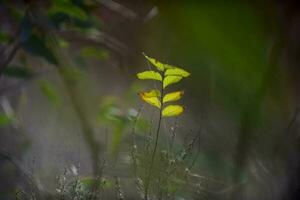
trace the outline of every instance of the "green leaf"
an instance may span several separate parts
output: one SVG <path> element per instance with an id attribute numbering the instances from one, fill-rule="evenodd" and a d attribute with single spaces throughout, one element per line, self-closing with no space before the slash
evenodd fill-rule
<path id="1" fill-rule="evenodd" d="M 165 73 L 165 76 L 179 76 L 186 77 L 190 76 L 190 73 L 180 68 L 173 68 L 171 69 L 167 69 Z"/>
<path id="2" fill-rule="evenodd" d="M 183 96 L 184 92 L 185 91 L 175 91 L 177 92 L 172 92 L 165 95 L 163 99 L 163 103 L 164 103 L 172 101 L 176 101 L 178 100 Z"/>
<path id="3" fill-rule="evenodd" d="M 143 71 L 145 72 L 137 73 L 137 77 L 140 79 L 144 80 L 145 79 L 149 79 L 162 81 L 162 77 L 158 72 L 152 71 Z"/>
<path id="4" fill-rule="evenodd" d="M 182 106 L 178 105 L 171 105 L 167 106 L 167 107 L 163 109 L 162 114 L 163 117 L 168 117 L 177 116 L 181 114 L 184 110 L 184 108 Z"/>
<path id="5" fill-rule="evenodd" d="M 151 92 L 139 92 L 139 96 L 140 96 L 142 100 L 149 104 L 158 108 L 162 107 L 161 106 L 161 103 L 159 99 L 158 98 L 160 95 L 159 91 L 153 90 L 149 91 Z"/>
<path id="6" fill-rule="evenodd" d="M 168 76 L 164 78 L 163 84 L 163 88 L 165 88 L 170 85 L 178 82 L 184 77 L 181 76 Z"/>
<path id="7" fill-rule="evenodd" d="M 166 65 L 160 62 L 154 58 L 152 58 L 143 53 L 143 54 L 148 61 L 153 65 L 160 71 L 164 71 L 165 69 L 164 65 Z"/>
<path id="8" fill-rule="evenodd" d="M 6 115 L 8 114 L 1 113 L 0 116 L 0 126 L 5 126 L 10 124 L 11 122 L 12 124 L 13 118 L 14 117 L 10 116 Z"/>

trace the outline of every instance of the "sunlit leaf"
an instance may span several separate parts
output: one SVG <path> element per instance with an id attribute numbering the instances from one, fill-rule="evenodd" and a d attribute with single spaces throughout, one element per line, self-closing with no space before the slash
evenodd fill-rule
<path id="1" fill-rule="evenodd" d="M 143 80 L 144 79 L 150 79 L 162 81 L 162 77 L 158 72 L 152 71 L 143 71 L 145 72 L 137 73 L 137 76 L 138 78 Z"/>
<path id="2" fill-rule="evenodd" d="M 140 95 L 141 99 L 147 103 L 156 107 L 159 108 L 161 107 L 161 103 L 157 95 L 158 95 L 157 92 L 156 92 L 153 90 L 149 92 L 139 92 L 139 97 Z"/>
<path id="3" fill-rule="evenodd" d="M 166 88 L 168 85 L 176 83 L 180 81 L 183 77 L 181 76 L 166 76 L 163 82 L 163 88 Z"/>
<path id="4" fill-rule="evenodd" d="M 163 99 L 163 103 L 166 103 L 167 102 L 179 100 L 183 95 L 184 93 L 184 91 L 175 91 L 177 92 L 172 92 L 165 95 Z"/>
<path id="5" fill-rule="evenodd" d="M 171 69 L 167 69 L 165 73 L 165 76 L 178 76 L 187 77 L 191 74 L 190 73 L 180 68 L 173 68 Z"/>
<path id="6" fill-rule="evenodd" d="M 152 58 L 143 53 L 143 54 L 148 61 L 158 69 L 158 70 L 163 71 L 165 70 L 164 64 L 160 62 L 154 58 Z"/>
<path id="7" fill-rule="evenodd" d="M 182 106 L 178 105 L 171 105 L 167 106 L 167 107 L 163 109 L 162 114 L 163 117 L 168 117 L 177 116 L 181 114 L 184 110 L 184 108 Z"/>
<path id="8" fill-rule="evenodd" d="M 142 92 L 145 97 L 160 97 L 160 95 L 161 95 L 159 90 L 155 89 L 152 90 L 148 91 L 150 92 Z"/>

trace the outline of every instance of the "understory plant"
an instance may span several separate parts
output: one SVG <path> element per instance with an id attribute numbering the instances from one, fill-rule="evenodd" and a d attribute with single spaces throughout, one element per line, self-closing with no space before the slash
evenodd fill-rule
<path id="1" fill-rule="evenodd" d="M 166 199 L 170 194 L 176 188 L 176 184 L 180 184 L 180 180 L 173 180 L 173 183 L 169 184 L 170 180 L 174 174 L 178 174 L 178 169 L 183 167 L 183 174 L 189 169 L 178 165 L 179 156 L 175 157 L 172 152 L 162 151 L 160 158 L 156 159 L 159 139 L 161 129 L 161 125 L 163 118 L 171 117 L 175 117 L 183 113 L 185 107 L 174 102 L 182 98 L 184 91 L 180 90 L 168 92 L 167 91 L 171 85 L 179 82 L 184 78 L 189 77 L 190 73 L 179 67 L 163 63 L 155 59 L 144 54 L 145 57 L 154 68 L 149 70 L 138 73 L 137 74 L 138 79 L 145 80 L 152 80 L 156 82 L 156 88 L 146 91 L 139 92 L 140 98 L 145 102 L 158 109 L 158 121 L 154 136 L 154 140 L 146 145 L 147 149 L 145 158 L 150 158 L 150 161 L 146 159 L 140 159 L 144 164 L 145 174 L 143 182 L 143 199 L 147 200 L 151 198 L 149 194 L 151 186 L 157 186 L 159 188 L 156 195 L 156 198 L 161 199 L 163 198 L 163 193 L 166 192 Z M 154 178 L 157 184 L 151 184 Z M 153 169 L 155 165 L 159 169 L 153 170 Z M 153 147 L 150 149 L 151 143 Z M 152 191 L 156 190 L 152 187 Z M 156 172 L 157 176 L 154 175 Z"/>
<path id="2" fill-rule="evenodd" d="M 198 175 L 192 168 L 196 161 L 199 153 L 199 149 L 195 150 L 196 145 L 199 147 L 200 136 L 200 132 L 194 132 L 184 133 L 186 136 L 184 141 L 180 144 L 175 143 L 175 139 L 178 129 L 178 116 L 184 112 L 185 107 L 178 102 L 184 95 L 184 90 L 173 90 L 172 86 L 185 78 L 189 77 L 190 73 L 179 67 L 163 63 L 155 59 L 144 54 L 145 58 L 153 66 L 148 70 L 136 74 L 139 80 L 149 80 L 155 83 L 152 89 L 138 92 L 141 99 L 146 103 L 151 105 L 156 111 L 150 123 L 151 132 L 145 137 L 139 137 L 145 140 L 136 140 L 135 135 L 137 122 L 143 120 L 140 118 L 143 108 L 140 109 L 130 118 L 133 123 L 133 128 L 132 132 L 133 140 L 130 156 L 134 174 L 134 185 L 123 185 L 132 183 L 131 179 L 122 179 L 127 176 L 121 177 L 108 173 L 109 170 L 104 170 L 104 166 L 108 168 L 105 161 L 101 165 L 101 172 L 96 176 L 83 176 L 78 174 L 77 170 L 74 166 L 69 170 L 65 170 L 65 173 L 58 178 L 58 184 L 55 195 L 51 195 L 48 199 L 74 200 L 94 200 L 117 199 L 117 200 L 130 199 L 137 194 L 141 197 L 136 199 L 149 200 L 202 199 L 206 194 L 206 187 L 201 185 L 208 179 L 206 177 Z M 174 118 L 175 124 L 170 127 L 170 135 L 163 134 L 162 123 L 165 118 Z M 123 189 L 126 187 L 132 189 L 134 194 L 130 191 Z M 19 199 L 26 199 L 23 194 Z M 157 123 L 155 126 L 152 120 L 153 118 Z M 168 145 L 158 145 L 163 142 Z M 111 169 L 115 164 L 109 164 Z M 28 198 L 32 200 L 36 198 Z"/>

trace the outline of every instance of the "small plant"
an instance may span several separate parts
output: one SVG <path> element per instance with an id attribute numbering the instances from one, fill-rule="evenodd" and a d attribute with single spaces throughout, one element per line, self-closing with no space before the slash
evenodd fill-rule
<path id="1" fill-rule="evenodd" d="M 181 68 L 167 64 L 162 63 L 159 61 L 144 54 L 145 58 L 154 66 L 156 70 L 150 70 L 138 73 L 137 72 L 137 77 L 142 80 L 151 80 L 158 81 L 159 85 L 159 89 L 153 89 L 149 91 L 145 91 L 139 92 L 139 95 L 143 101 L 159 109 L 158 123 L 156 131 L 155 140 L 148 171 L 145 182 L 144 189 L 145 195 L 144 199 L 148 200 L 149 186 L 151 180 L 151 176 L 155 159 L 159 137 L 160 130 L 162 118 L 167 117 L 172 117 L 180 115 L 184 110 L 184 106 L 176 104 L 167 105 L 171 102 L 177 101 L 183 96 L 184 92 L 182 91 L 177 91 L 166 93 L 166 88 L 171 85 L 180 82 L 184 78 L 190 76 L 190 73 Z"/>

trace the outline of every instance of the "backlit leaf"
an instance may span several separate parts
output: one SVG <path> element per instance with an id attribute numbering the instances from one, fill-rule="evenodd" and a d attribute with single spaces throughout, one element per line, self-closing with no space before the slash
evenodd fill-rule
<path id="1" fill-rule="evenodd" d="M 191 74 L 190 73 L 180 68 L 173 68 L 171 69 L 167 69 L 165 73 L 165 76 L 178 76 L 187 77 Z"/>
<path id="2" fill-rule="evenodd" d="M 169 76 L 165 77 L 165 78 L 163 82 L 163 88 L 166 88 L 168 85 L 176 83 L 180 81 L 183 77 L 181 76 Z"/>
<path id="3" fill-rule="evenodd" d="M 180 115 L 184 110 L 184 108 L 182 106 L 178 105 L 171 105 L 167 106 L 167 107 L 163 109 L 162 114 L 163 117 L 170 117 Z"/>
<path id="4" fill-rule="evenodd" d="M 153 90 L 152 90 L 148 92 L 143 92 L 143 95 L 147 97 L 160 97 L 160 95 L 161 95 L 159 90 L 155 89 Z"/>
<path id="5" fill-rule="evenodd" d="M 172 92 L 165 95 L 163 99 L 163 103 L 170 102 L 170 101 L 174 101 L 178 100 L 183 96 L 184 92 L 182 91 L 175 91 L 177 92 Z"/>
<path id="6" fill-rule="evenodd" d="M 139 92 L 139 96 L 140 96 L 142 100 L 149 104 L 158 108 L 162 107 L 161 106 L 161 103 L 158 97 L 156 91 L 155 93 L 153 89 L 152 91 L 148 92 Z"/>
<path id="7" fill-rule="evenodd" d="M 164 64 L 160 62 L 154 58 L 152 58 L 148 56 L 145 54 L 143 54 L 148 61 L 155 66 L 158 70 L 163 71 L 165 70 Z"/>
<path id="8" fill-rule="evenodd" d="M 143 80 L 144 79 L 149 79 L 162 81 L 162 77 L 158 72 L 152 71 L 143 71 L 145 72 L 137 73 L 137 76 L 138 78 Z"/>

